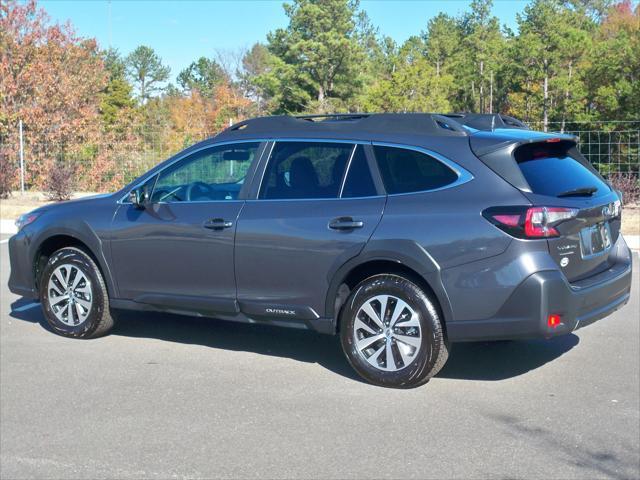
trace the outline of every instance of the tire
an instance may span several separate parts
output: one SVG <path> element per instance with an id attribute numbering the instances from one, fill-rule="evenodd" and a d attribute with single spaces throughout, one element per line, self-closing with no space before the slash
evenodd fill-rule
<path id="1" fill-rule="evenodd" d="M 114 320 L 110 313 L 108 294 L 102 274 L 91 257 L 81 249 L 73 247 L 65 247 L 53 253 L 49 259 L 43 271 L 40 281 L 39 295 L 43 311 L 48 324 L 54 332 L 63 336 L 77 338 L 95 338 L 106 334 L 114 326 Z"/>
<path id="2" fill-rule="evenodd" d="M 446 339 L 436 301 L 413 282 L 398 275 L 382 274 L 365 279 L 353 289 L 340 315 L 340 332 L 342 348 L 349 362 L 358 374 L 367 381 L 376 385 L 394 388 L 413 388 L 427 383 L 444 365 L 448 357 L 450 346 Z M 386 305 L 384 319 L 380 314 L 384 302 Z"/>

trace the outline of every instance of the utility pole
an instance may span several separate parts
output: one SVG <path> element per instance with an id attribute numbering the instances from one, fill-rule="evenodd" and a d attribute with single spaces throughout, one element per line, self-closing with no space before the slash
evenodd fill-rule
<path id="1" fill-rule="evenodd" d="M 493 72 L 492 70 L 490 77 L 490 94 L 489 109 L 489 113 L 492 114 L 493 112 L 493 83 L 494 79 Z"/>
<path id="2" fill-rule="evenodd" d="M 109 49 L 111 49 L 112 43 L 112 17 L 111 4 L 111 0 L 108 0 L 108 41 Z"/>
<path id="3" fill-rule="evenodd" d="M 230 163 L 230 177 L 233 178 L 234 172 L 234 160 L 231 160 Z M 231 118 L 229 118 L 229 126 L 230 128 L 233 124 L 233 119 Z"/>
<path id="4" fill-rule="evenodd" d="M 21 187 L 21 191 L 24 195 L 25 189 L 25 177 L 24 156 L 24 152 L 23 131 L 23 127 L 22 120 L 19 120 L 19 128 L 20 158 L 20 165 Z"/>

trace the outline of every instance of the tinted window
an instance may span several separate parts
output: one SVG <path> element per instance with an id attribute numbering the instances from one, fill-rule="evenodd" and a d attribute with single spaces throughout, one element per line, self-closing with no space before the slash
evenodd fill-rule
<path id="1" fill-rule="evenodd" d="M 237 198 L 250 165 L 254 159 L 260 143 L 242 143 L 209 148 L 192 154 L 183 159 L 161 172 L 154 189 L 152 196 L 152 202 L 210 201 L 215 200 L 233 200 Z"/>
<path id="2" fill-rule="evenodd" d="M 534 144 L 521 147 L 515 152 L 515 157 L 522 172 L 533 193 L 557 197 L 556 196 L 577 190 L 591 187 L 597 190 L 591 195 L 596 196 L 608 193 L 610 189 L 595 170 L 588 166 L 587 161 L 572 157 L 562 145 L 555 146 L 539 145 Z"/>
<path id="3" fill-rule="evenodd" d="M 416 151 L 394 147 L 374 146 L 374 151 L 387 193 L 392 194 L 414 192 L 437 189 L 455 182 L 458 177 L 456 173 L 446 165 L 430 156 Z"/>
<path id="4" fill-rule="evenodd" d="M 375 196 L 377 194 L 376 190 L 367 161 L 363 146 L 358 145 L 350 163 L 342 194 L 342 198 Z"/>
<path id="5" fill-rule="evenodd" d="M 353 148 L 352 144 L 313 142 L 278 142 L 274 147 L 265 172 L 260 198 L 269 199 L 335 198 L 338 196 L 344 173 Z"/>

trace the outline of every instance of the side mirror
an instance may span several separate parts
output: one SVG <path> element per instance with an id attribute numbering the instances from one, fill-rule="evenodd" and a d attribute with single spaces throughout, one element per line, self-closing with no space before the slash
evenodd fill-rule
<path id="1" fill-rule="evenodd" d="M 148 190 L 145 185 L 134 189 L 129 193 L 129 201 L 133 204 L 135 208 L 139 209 L 143 209 L 147 206 L 149 199 L 149 195 Z"/>

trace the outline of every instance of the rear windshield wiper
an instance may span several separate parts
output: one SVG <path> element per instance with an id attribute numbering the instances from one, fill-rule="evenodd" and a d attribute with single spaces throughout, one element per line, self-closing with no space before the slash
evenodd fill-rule
<path id="1" fill-rule="evenodd" d="M 582 187 L 566 191 L 561 193 L 556 196 L 561 197 L 584 196 L 590 196 L 598 190 L 598 187 L 588 186 L 586 187 Z"/>

